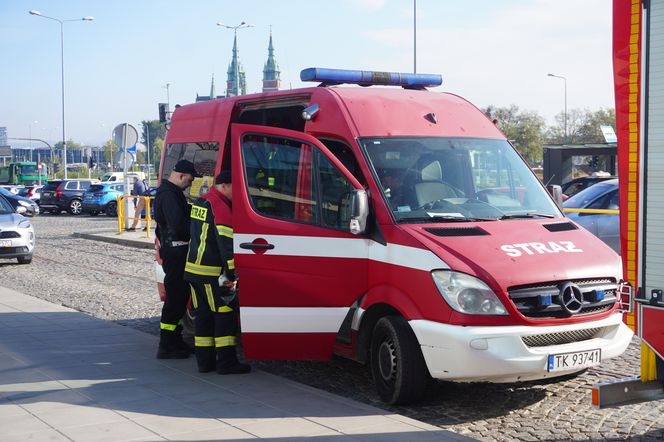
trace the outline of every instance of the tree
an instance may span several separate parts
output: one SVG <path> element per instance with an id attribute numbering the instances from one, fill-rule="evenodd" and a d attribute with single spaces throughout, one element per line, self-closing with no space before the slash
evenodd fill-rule
<path id="1" fill-rule="evenodd" d="M 80 150 L 82 147 L 82 145 L 73 141 L 74 140 L 70 139 L 68 140 L 67 141 L 67 149 L 76 150 Z M 54 147 L 55 149 L 59 149 L 62 150 L 63 148 L 63 144 L 61 140 L 60 142 L 56 143 Z"/>
<path id="2" fill-rule="evenodd" d="M 498 127 L 513 144 L 518 151 L 532 164 L 542 161 L 542 147 L 544 139 L 543 135 L 545 131 L 545 121 L 536 111 L 521 111 L 515 104 L 508 107 L 498 107 L 490 105 L 482 111 L 491 119 L 495 120 Z"/>
<path id="3" fill-rule="evenodd" d="M 113 163 L 114 159 L 114 153 L 119 151 L 118 147 L 112 139 L 108 139 L 105 143 L 102 149 L 104 157 L 107 162 Z M 107 167 L 107 163 L 102 166 Z"/>
<path id="4" fill-rule="evenodd" d="M 141 142 L 145 145 L 147 150 L 146 154 L 149 153 L 150 163 L 153 165 L 158 165 L 161 157 L 161 152 L 163 148 L 163 140 L 165 139 L 166 131 L 166 127 L 157 120 L 151 120 L 149 121 L 145 120 L 141 122 L 142 127 L 141 138 Z M 155 166 L 156 169 L 159 166 Z"/>
<path id="5" fill-rule="evenodd" d="M 588 109 L 574 109 L 568 112 L 567 117 L 567 144 L 604 143 L 605 141 L 599 126 L 608 125 L 615 128 L 615 110 L 612 108 L 601 108 L 595 112 Z M 556 124 L 548 128 L 545 139 L 548 144 L 563 144 L 565 141 L 565 114 L 561 113 L 555 116 Z"/>

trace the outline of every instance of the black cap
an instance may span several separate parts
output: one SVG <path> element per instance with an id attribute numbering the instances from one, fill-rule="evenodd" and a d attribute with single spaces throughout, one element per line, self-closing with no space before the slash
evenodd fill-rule
<path id="1" fill-rule="evenodd" d="M 231 184 L 232 182 L 232 175 L 230 170 L 222 170 L 217 176 L 215 179 L 215 184 Z"/>
<path id="2" fill-rule="evenodd" d="M 173 169 L 173 171 L 181 173 L 190 174 L 196 177 L 202 177 L 202 175 L 197 172 L 195 168 L 193 163 L 187 160 L 181 160 L 176 163 Z"/>

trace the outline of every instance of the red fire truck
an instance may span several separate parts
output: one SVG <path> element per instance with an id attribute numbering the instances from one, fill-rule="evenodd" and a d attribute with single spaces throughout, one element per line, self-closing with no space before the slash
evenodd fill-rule
<path id="1" fill-rule="evenodd" d="M 380 397 L 388 403 L 405 403 L 420 398 L 430 377 L 456 381 L 512 382 L 570 375 L 622 354 L 633 336 L 618 310 L 618 285 L 621 279 L 620 257 L 594 236 L 569 220 L 507 139 L 481 111 L 458 95 L 430 91 L 425 88 L 441 84 L 441 76 L 310 68 L 301 72 L 302 80 L 320 83 L 315 87 L 242 96 L 180 106 L 173 114 L 160 169 L 164 180 L 179 159 L 189 159 L 201 174 L 190 190 L 192 198 L 203 192 L 221 169 L 232 168 L 235 264 L 240 276 L 241 329 L 244 352 L 248 359 L 328 360 L 335 353 L 369 364 Z"/>
<path id="2" fill-rule="evenodd" d="M 634 290 L 633 312 L 626 315 L 626 322 L 641 339 L 641 373 L 638 378 L 596 385 L 593 390 L 593 403 L 600 407 L 623 402 L 664 397 L 662 383 L 664 376 L 664 263 L 664 0 L 613 0 L 613 50 L 620 186 L 621 245 L 623 252 L 623 277 Z"/>

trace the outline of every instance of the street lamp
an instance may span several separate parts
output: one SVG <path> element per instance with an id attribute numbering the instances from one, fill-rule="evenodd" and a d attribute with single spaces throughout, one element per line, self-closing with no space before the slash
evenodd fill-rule
<path id="1" fill-rule="evenodd" d="M 234 76 L 236 92 L 236 96 L 240 95 L 239 78 L 239 58 L 237 55 L 237 30 L 245 28 L 254 27 L 254 25 L 242 21 L 239 25 L 231 26 L 218 22 L 215 25 L 234 30 L 234 65 L 235 63 L 234 72 Z"/>
<path id="2" fill-rule="evenodd" d="M 61 30 L 60 34 L 61 36 L 61 75 L 62 107 L 62 139 L 64 156 L 63 160 L 64 178 L 67 179 L 67 155 L 66 140 L 65 117 L 65 87 L 64 64 L 64 22 L 83 21 L 90 21 L 94 20 L 94 17 L 86 16 L 79 19 L 66 19 L 64 20 L 44 15 L 35 10 L 30 10 L 29 14 L 47 19 L 53 20 L 59 22 Z"/>
<path id="3" fill-rule="evenodd" d="M 414 67 L 413 69 L 413 73 L 417 73 L 416 55 L 417 41 L 417 19 L 416 21 L 417 14 L 416 16 L 417 8 L 417 0 L 413 0 L 413 14 L 414 18 L 413 23 L 414 41 L 413 39 L 414 45 L 414 54 L 413 63 Z"/>
<path id="4" fill-rule="evenodd" d="M 548 73 L 548 76 L 551 77 L 562 79 L 564 82 L 564 143 L 567 144 L 567 92 L 566 77 L 552 74 L 553 73 Z"/>

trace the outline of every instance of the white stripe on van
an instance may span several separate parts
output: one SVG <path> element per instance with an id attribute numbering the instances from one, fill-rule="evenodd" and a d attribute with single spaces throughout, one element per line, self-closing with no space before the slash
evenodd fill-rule
<path id="1" fill-rule="evenodd" d="M 322 307 L 318 308 L 306 307 L 250 307 L 242 306 L 240 313 L 243 333 L 337 333 L 350 308 L 347 307 Z"/>
<path id="2" fill-rule="evenodd" d="M 323 257 L 336 258 L 368 259 L 389 264 L 427 271 L 450 268 L 445 262 L 429 250 L 390 243 L 384 246 L 372 240 L 361 238 L 339 238 L 260 234 L 243 234 L 235 233 L 234 238 L 234 254 L 254 254 L 254 251 L 240 248 L 240 244 L 251 242 L 257 238 L 262 238 L 276 247 L 273 249 L 266 251 L 266 255 Z"/>

